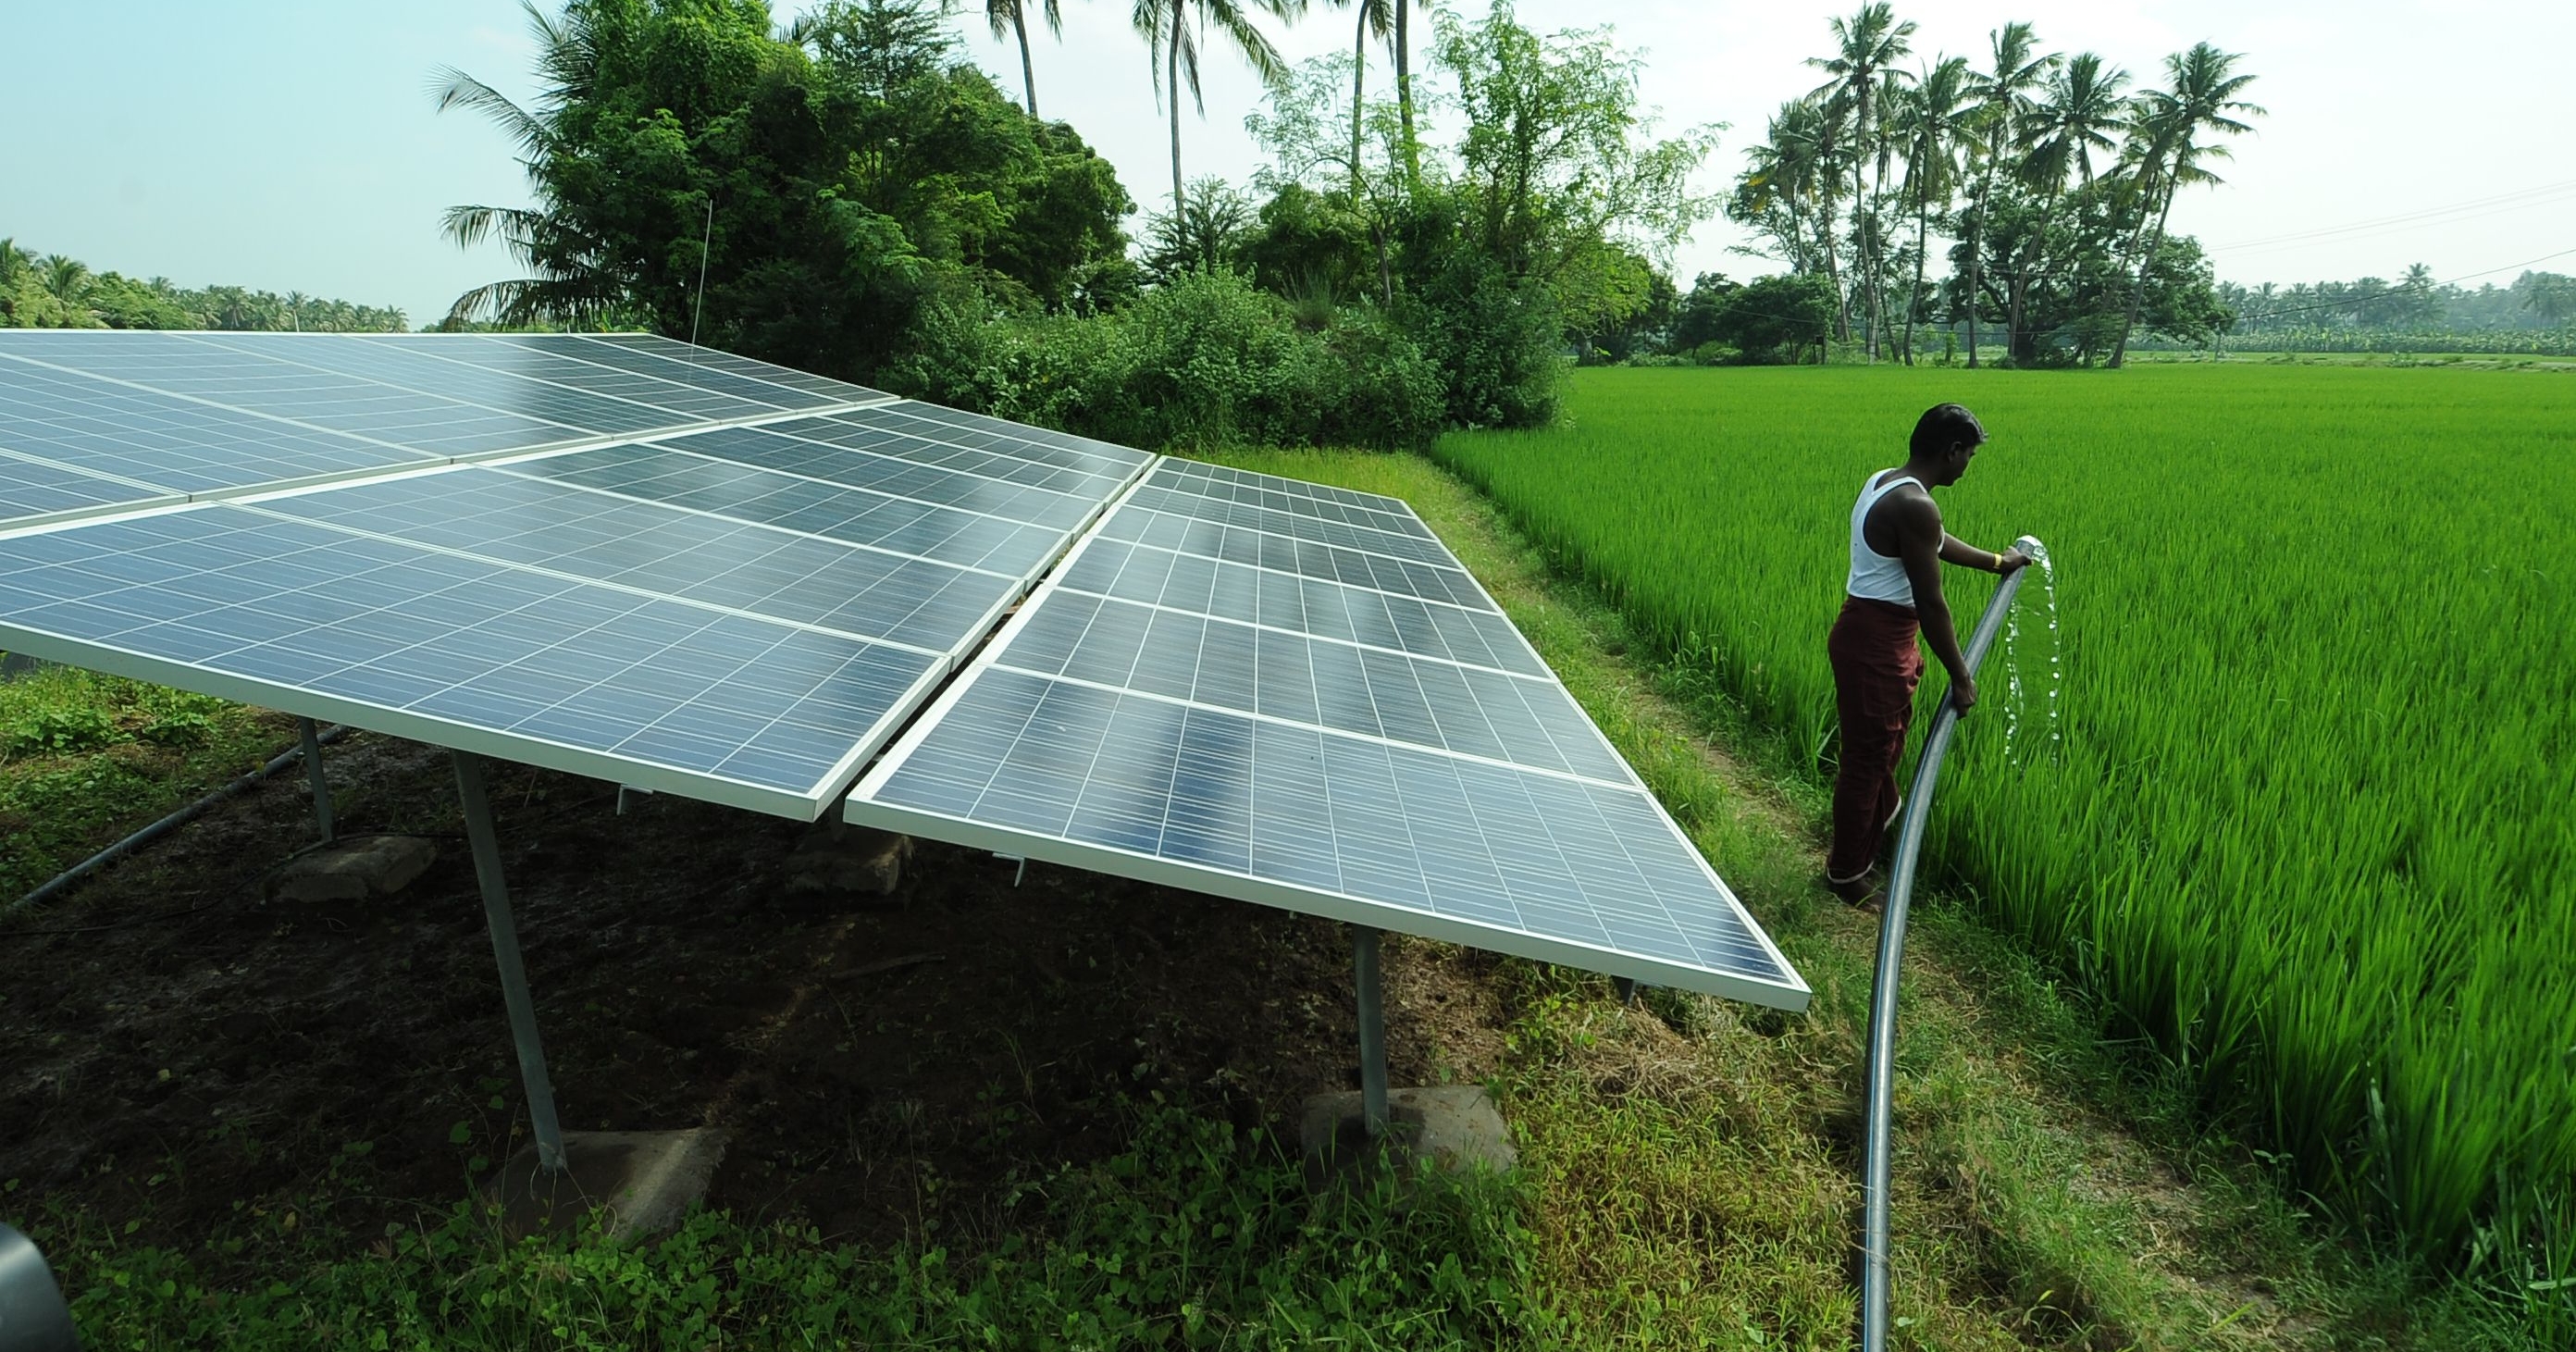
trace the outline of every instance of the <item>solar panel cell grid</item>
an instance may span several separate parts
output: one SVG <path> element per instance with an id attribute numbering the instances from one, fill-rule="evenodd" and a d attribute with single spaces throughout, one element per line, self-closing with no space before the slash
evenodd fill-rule
<path id="1" fill-rule="evenodd" d="M 471 454 L 567 440 L 619 428 L 555 421 L 543 415 L 490 407 L 296 363 L 275 360 L 196 337 L 167 334 L 119 335 L 134 342 L 88 339 L 47 344 L 25 341 L 26 330 L 14 336 L 0 332 L 0 355 L 13 355 L 238 411 L 301 422 L 313 428 L 344 433 L 439 456 Z M 315 354 L 340 346 L 317 337 L 306 340 Z M 601 413 L 602 423 L 627 423 L 627 414 Z M 564 390 L 565 401 L 589 398 Z"/>
<path id="2" fill-rule="evenodd" d="M 1123 487 L 1128 472 L 1121 470 L 1114 473 L 1062 466 L 954 444 L 882 424 L 875 409 L 773 424 L 765 430 L 850 449 L 895 455 L 913 463 L 939 466 L 983 477 L 1038 487 L 1099 500 Z M 906 419 L 912 426 L 932 433 L 938 429 L 917 419 Z"/>
<path id="3" fill-rule="evenodd" d="M 435 335 L 384 335 L 364 337 L 362 344 L 500 374 L 517 382 L 536 382 L 636 404 L 661 414 L 649 425 L 659 427 L 690 421 L 721 421 L 781 412 L 778 404 L 640 374 L 542 348 L 479 336 Z"/>
<path id="4" fill-rule="evenodd" d="M 1224 468 L 1168 460 L 1147 479 L 1154 487 L 1277 512 L 1308 515 L 1327 521 L 1432 540 L 1429 529 L 1399 500 L 1354 501 L 1360 494 L 1325 496 L 1277 486 L 1291 481 L 1249 476 L 1230 470 L 1221 475 L 1200 472 Z"/>
<path id="5" fill-rule="evenodd" d="M 1135 508 L 1178 515 L 1323 545 L 1453 569 L 1457 567 L 1445 548 L 1430 537 L 1352 524 L 1315 515 L 1274 509 L 1158 487 L 1149 483 L 1128 499 Z"/>
<path id="6" fill-rule="evenodd" d="M 11 523 L 62 513 L 80 512 L 121 505 L 137 505 L 170 498 L 159 490 L 84 473 L 49 463 L 28 460 L 0 452 L 0 529 Z"/>
<path id="7" fill-rule="evenodd" d="M 471 467 L 264 500 L 261 511 L 575 576 L 634 590 L 944 652 L 984 627 L 1020 581 L 550 482 Z"/>
<path id="8" fill-rule="evenodd" d="M 902 445 L 890 445 L 871 453 L 781 435 L 766 428 L 733 428 L 686 435 L 663 443 L 681 450 L 781 473 L 796 475 L 1066 531 L 1079 525 L 1098 509 L 1100 497 L 1082 497 L 1000 481 L 911 460 Z"/>
<path id="9" fill-rule="evenodd" d="M 90 473 L 120 477 L 182 494 L 433 462 L 431 455 L 138 389 L 28 361 L 0 356 L 0 449 Z"/>
<path id="10" fill-rule="evenodd" d="M 1548 670 L 1500 613 L 1434 602 L 1106 539 L 1095 539 L 1059 577 L 1059 585 L 1067 589 L 1193 611 L 1220 618 L 1534 676 L 1549 676 Z"/>
<path id="11" fill-rule="evenodd" d="M 584 341 L 616 346 L 719 372 L 733 374 L 819 395 L 834 403 L 856 403 L 893 398 L 882 391 L 649 334 L 580 335 Z"/>
<path id="12" fill-rule="evenodd" d="M 1346 897 L 1507 933 L 1788 985 L 1795 979 L 1728 907 L 1709 907 L 1712 880 L 1637 790 L 1528 776 L 1512 769 L 992 668 L 982 673 L 908 756 L 903 773 L 865 790 L 873 801 Z"/>
<path id="13" fill-rule="evenodd" d="M 1626 785 L 1636 781 L 1555 682 L 1429 660 L 1066 592 L 1054 595 L 994 659 L 998 665 L 1246 712 Z"/>
<path id="14" fill-rule="evenodd" d="M 1165 550 L 1469 608 L 1491 611 L 1494 607 L 1464 571 L 1294 539 L 1284 536 L 1130 506 L 1116 512 L 1100 527 L 1103 536 Z"/>
<path id="15" fill-rule="evenodd" d="M 839 403 L 830 396 L 773 379 L 761 379 L 581 335 L 561 334 L 533 334 L 525 335 L 492 335 L 491 341 L 560 355 L 784 410 L 807 409 Z M 869 397 L 865 392 L 853 397 Z"/>
<path id="16" fill-rule="evenodd" d="M 725 779 L 778 795 L 812 798 L 940 660 L 934 656 L 666 601 L 550 575 L 217 505 L 0 540 L 0 632 L 36 638 L 29 652 L 68 651 L 46 637 L 175 666 L 130 672 L 247 698 L 296 689 L 471 730 L 490 730 L 660 770 Z"/>
<path id="17" fill-rule="evenodd" d="M 1037 462 L 1122 477 L 1154 460 L 1154 456 L 1132 448 L 932 404 L 904 401 L 857 415 L 889 429 L 955 445 L 989 450 Z"/>
<path id="18" fill-rule="evenodd" d="M 1027 578 L 1052 556 L 1062 541 L 1062 531 L 686 454 L 663 444 L 609 446 L 507 463 L 504 472 L 560 481 L 973 568 Z"/>

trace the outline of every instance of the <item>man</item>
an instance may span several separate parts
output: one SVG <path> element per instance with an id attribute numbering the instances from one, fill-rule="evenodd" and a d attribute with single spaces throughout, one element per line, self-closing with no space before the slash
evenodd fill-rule
<path id="1" fill-rule="evenodd" d="M 1945 562 L 2004 575 L 2031 562 L 2017 547 L 1990 553 L 1948 535 L 1930 491 L 1957 483 L 1987 436 L 1969 409 L 1947 402 L 1924 412 L 1912 433 L 1907 463 L 1869 477 L 1850 515 L 1850 562 L 1845 601 L 1827 644 L 1836 681 L 1841 743 L 1826 880 L 1829 891 L 1852 905 L 1873 909 L 1880 898 L 1871 867 L 1902 805 L 1894 774 L 1908 732 L 1914 691 L 1923 668 L 1918 631 L 1949 673 L 1951 698 L 1964 715 L 1978 695 L 1943 595 L 1939 566 Z"/>

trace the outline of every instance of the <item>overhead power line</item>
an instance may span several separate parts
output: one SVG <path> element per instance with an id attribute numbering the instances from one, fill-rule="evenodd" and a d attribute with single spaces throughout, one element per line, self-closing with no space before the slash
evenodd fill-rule
<path id="1" fill-rule="evenodd" d="M 2251 239 L 2206 245 L 2211 252 L 2245 253 L 2302 246 L 2504 214 L 2576 199 L 2576 179 L 2480 199 L 2340 225 L 2321 227 Z"/>

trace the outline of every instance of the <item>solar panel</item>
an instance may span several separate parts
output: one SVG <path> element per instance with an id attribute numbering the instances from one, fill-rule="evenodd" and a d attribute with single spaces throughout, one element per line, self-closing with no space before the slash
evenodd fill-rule
<path id="1" fill-rule="evenodd" d="M 558 482 L 466 466 L 440 472 L 257 500 L 259 511 L 671 598 L 698 602 L 861 638 L 891 641 L 942 655 L 988 627 L 1024 581 L 1019 576 L 980 571 Z"/>
<path id="2" fill-rule="evenodd" d="M 950 563 L 1023 577 L 1033 576 L 1064 544 L 1064 531 L 901 497 L 878 489 L 850 487 L 697 455 L 670 443 L 613 445 L 511 462 L 498 466 L 503 472 L 546 478 Z"/>
<path id="3" fill-rule="evenodd" d="M 430 454 L 173 397 L 37 363 L 0 355 L 0 453 L 67 472 L 41 476 L 24 470 L 16 477 L 47 482 L 99 502 L 131 502 L 253 485 L 309 480 L 437 463 Z M 0 519 L 42 515 L 63 508 L 37 499 L 0 488 Z M 82 478 L 96 485 L 84 490 L 67 487 Z M 110 488 L 106 481 L 120 481 L 133 491 Z"/>
<path id="4" fill-rule="evenodd" d="M 345 721 L 446 745 L 787 815 L 811 816 L 946 666 L 945 656 L 373 536 L 358 535 L 232 503 L 205 505 L 0 538 L 0 646 L 152 681 Z"/>
<path id="5" fill-rule="evenodd" d="M 445 457 L 547 444 L 680 421 L 573 391 L 520 382 L 530 387 L 510 392 L 488 385 L 468 389 L 494 403 L 433 393 L 392 381 L 325 370 L 304 361 L 284 361 L 193 334 L 21 330 L 0 332 L 0 354 L 233 411 L 299 423 L 307 428 L 366 438 L 386 445 Z M 347 350 L 359 341 L 346 335 L 313 335 L 297 340 L 308 356 Z M 364 354 L 352 354 L 340 363 L 361 362 Z"/>
<path id="6" fill-rule="evenodd" d="M 0 530 L 18 522 L 87 514 L 176 500 L 175 496 L 148 486 L 88 473 L 45 461 L 18 456 L 0 448 Z"/>
<path id="7" fill-rule="evenodd" d="M 883 401 L 894 397 L 878 390 L 649 334 L 581 335 L 583 341 L 619 347 L 668 360 L 681 365 L 745 377 L 822 397 L 824 402 L 838 404 Z"/>
<path id="8" fill-rule="evenodd" d="M 645 337 L 11 333 L 0 334 L 0 647 L 374 727 L 455 747 L 794 816 L 814 817 L 1128 479 L 1095 471 L 1124 457 L 1131 478 L 1149 457 L 1081 450 L 1081 469 L 875 428 L 864 451 L 746 426 L 837 417 L 887 397 L 858 387 Z"/>
<path id="9" fill-rule="evenodd" d="M 851 792 L 851 820 L 1793 1009 L 1805 1006 L 1808 988 L 1470 576 L 1394 501 L 1167 460 L 1125 497 L 992 643 Z"/>

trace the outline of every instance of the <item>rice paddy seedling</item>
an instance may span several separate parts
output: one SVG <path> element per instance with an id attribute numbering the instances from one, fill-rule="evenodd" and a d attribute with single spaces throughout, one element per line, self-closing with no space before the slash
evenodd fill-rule
<path id="1" fill-rule="evenodd" d="M 1456 433 L 1437 454 L 1500 501 L 1532 537 L 1599 585 L 1674 657 L 1709 670 L 1757 719 L 1822 749 L 1834 722 L 1824 636 L 1840 598 L 1848 505 L 1867 472 L 1900 461 L 1915 415 L 1946 398 L 1974 407 L 1995 438 L 1942 504 L 1954 534 L 1993 547 L 2031 531 L 2055 553 L 2062 688 L 2046 640 L 2020 642 L 2021 732 L 2006 754 L 2010 674 L 1992 657 L 1944 787 L 1926 863 L 2083 979 L 2291 1159 L 2303 1184 L 2438 1261 L 2513 1272 L 2532 1300 L 2576 1299 L 2576 937 L 2576 392 L 2576 379 L 2489 372 L 2201 366 L 2135 369 L 2117 377 L 1888 369 L 1614 370 L 1578 373 L 1561 425 L 1533 433 Z M 1984 602 L 1991 580 L 1950 569 L 1951 605 L 1964 624 Z M 1935 668 L 1921 692 L 1926 712 L 1945 684 Z"/>

